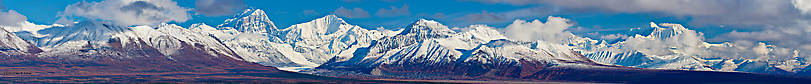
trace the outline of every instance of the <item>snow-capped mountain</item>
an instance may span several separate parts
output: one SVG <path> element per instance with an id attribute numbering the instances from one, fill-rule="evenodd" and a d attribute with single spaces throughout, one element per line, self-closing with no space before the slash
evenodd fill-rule
<path id="1" fill-rule="evenodd" d="M 261 76 L 266 78 L 282 79 L 288 81 L 302 80 L 295 78 L 304 77 L 311 78 L 315 76 L 285 72 L 275 68 L 245 61 L 239 56 L 216 38 L 207 34 L 203 34 L 172 24 L 164 24 L 156 26 L 144 26 L 126 27 L 105 22 L 85 21 L 77 24 L 65 26 L 54 26 L 42 28 L 17 29 L 15 33 L 7 32 L 4 27 L 0 29 L 0 57 L 0 71 L 9 72 L 20 72 L 31 73 L 24 75 L 4 75 L 3 81 L 23 79 L 22 82 L 33 82 L 28 80 L 32 79 L 39 80 L 53 80 L 62 76 L 109 77 L 114 79 L 104 81 L 122 81 L 115 78 L 122 78 L 126 81 L 138 78 L 144 78 L 150 81 L 166 79 L 189 81 L 202 80 L 211 81 L 206 78 L 220 78 L 218 77 L 206 77 L 213 75 L 231 77 L 239 77 L 250 78 L 243 76 L 230 76 L 234 74 L 258 73 L 272 76 Z M 84 80 L 66 79 L 71 82 L 89 82 Z M 25 34 L 25 36 L 19 36 L 14 33 Z M 196 78 L 183 78 L 192 76 Z M 28 37 L 25 41 L 22 37 Z M 38 49 L 43 48 L 44 52 Z M 151 77 L 142 77 L 147 75 Z"/>
<path id="2" fill-rule="evenodd" d="M 138 38 L 139 36 L 129 28 L 125 27 L 102 23 L 103 22 L 85 21 L 69 26 L 45 28 L 37 31 L 38 35 L 45 35 L 45 36 L 28 39 L 27 40 L 35 44 L 46 52 L 40 53 L 39 57 L 43 57 L 64 58 L 72 60 L 99 60 L 95 57 L 102 57 L 114 59 L 126 59 L 136 57 L 148 57 L 153 54 L 142 52 L 118 52 L 116 51 L 133 50 L 139 50 L 137 51 L 153 49 L 151 48 Z M 88 55 L 92 57 L 78 57 L 74 55 Z M 103 55 L 96 55 L 98 54 L 105 54 Z"/>
<path id="3" fill-rule="evenodd" d="M 31 44 L 14 34 L 4 29 L 6 29 L 7 28 L 0 27 L 0 38 L 4 38 L 0 40 L 0 56 L 23 55 L 21 54 L 31 54 L 38 53 L 42 51 L 37 47 L 36 46 Z"/>
<path id="4" fill-rule="evenodd" d="M 355 55 L 351 57 L 336 57 L 332 59 L 327 63 L 317 68 L 314 73 L 321 74 L 336 74 L 332 70 L 343 71 L 383 76 L 406 77 L 417 77 L 445 75 L 457 75 L 473 77 L 500 77 L 517 78 L 526 77 L 530 74 L 534 74 L 541 70 L 539 67 L 554 67 L 559 65 L 592 66 L 599 66 L 599 65 L 571 50 L 568 46 L 540 41 L 528 42 L 516 41 L 508 39 L 497 31 L 490 27 L 479 25 L 470 26 L 468 31 L 457 33 L 449 29 L 436 21 L 421 19 L 408 27 L 402 32 L 394 36 L 387 36 L 378 41 L 374 41 L 372 45 L 358 49 L 353 52 Z"/>
<path id="5" fill-rule="evenodd" d="M 31 57 L 17 58 L 12 58 L 8 61 L 0 62 L 6 66 L 32 67 L 23 69 L 12 69 L 10 71 L 23 70 L 45 76 L 70 74 L 79 75 L 131 74 L 157 74 L 186 73 L 190 74 L 207 73 L 219 73 L 242 72 L 238 70 L 258 71 L 279 72 L 276 68 L 263 66 L 258 64 L 247 62 L 237 54 L 213 36 L 203 34 L 172 24 L 164 24 L 153 27 L 151 26 L 145 26 L 125 27 L 105 22 L 85 21 L 73 25 L 65 26 L 56 26 L 35 30 L 17 31 L 30 36 L 19 36 L 22 37 L 31 37 L 25 40 L 43 49 L 43 52 L 33 54 Z M 64 67 L 70 67 L 68 70 Z"/>
<path id="6" fill-rule="evenodd" d="M 352 56 L 342 56 L 336 57 L 330 60 L 332 64 L 324 64 L 329 67 L 341 65 L 348 65 L 356 67 L 372 67 L 375 65 L 379 65 L 380 61 L 372 61 L 375 59 L 384 59 L 383 56 L 388 52 L 395 53 L 399 51 L 410 51 L 408 50 L 401 50 L 405 47 L 418 44 L 424 40 L 428 39 L 444 37 L 448 37 L 455 32 L 447 28 L 447 26 L 442 25 L 437 22 L 421 19 L 405 29 L 400 33 L 396 35 L 384 37 L 379 40 L 373 41 L 371 45 L 367 47 L 364 47 L 354 51 Z M 368 64 L 370 63 L 377 63 L 375 64 Z M 410 48 L 413 49 L 419 49 L 417 48 Z M 448 54 L 447 52 L 442 54 Z M 389 54 L 388 57 L 392 57 Z M 367 60 L 369 61 L 362 61 Z"/>
<path id="7" fill-rule="evenodd" d="M 221 30 L 226 30 L 233 29 L 239 32 L 254 33 L 258 33 L 262 34 L 267 33 L 272 33 L 273 31 L 277 31 L 277 29 L 273 22 L 269 19 L 264 11 L 259 9 L 246 9 L 242 13 L 237 15 L 230 19 L 227 19 L 224 23 L 217 26 L 217 28 L 221 28 Z"/>
<path id="8" fill-rule="evenodd" d="M 241 59 L 236 54 L 223 44 L 217 39 L 212 36 L 204 35 L 176 25 L 172 24 L 163 24 L 156 27 L 142 26 L 132 27 L 131 29 L 138 34 L 140 39 L 146 42 L 146 43 L 154 48 L 159 49 L 159 51 L 165 55 L 172 55 L 183 54 L 185 53 L 180 53 L 184 45 L 196 46 L 192 48 L 199 50 L 203 50 L 207 54 L 211 56 L 226 56 L 235 59 Z"/>
<path id="9" fill-rule="evenodd" d="M 213 42 L 220 42 L 225 45 L 231 50 L 232 50 L 245 61 L 257 63 L 268 66 L 281 67 L 295 67 L 304 65 L 317 66 L 317 64 L 310 63 L 306 61 L 291 61 L 290 59 L 302 58 L 296 54 L 282 53 L 284 52 L 278 49 L 284 49 L 290 51 L 291 48 L 278 44 L 279 39 L 274 36 L 269 35 L 278 30 L 263 10 L 257 9 L 246 9 L 242 14 L 236 15 L 232 18 L 227 20 L 216 28 L 203 24 L 193 24 L 189 29 L 198 33 L 214 37 L 218 40 Z"/>
<path id="10" fill-rule="evenodd" d="M 217 28 L 210 27 L 204 24 L 198 24 L 194 25 L 189 29 L 214 36 L 219 39 L 247 61 L 254 62 L 269 66 L 279 67 L 284 70 L 295 71 L 319 66 L 334 56 L 345 55 L 353 55 L 351 54 L 340 54 L 345 50 L 353 50 L 359 47 L 368 46 L 370 41 L 380 39 L 384 34 L 375 30 L 368 30 L 347 23 L 342 19 L 334 15 L 330 15 L 310 21 L 305 23 L 297 24 L 285 29 L 276 29 L 275 27 L 261 9 L 248 9 L 242 14 L 228 20 Z M 243 31 L 246 29 L 256 29 L 256 31 Z M 245 25 L 262 25 L 260 26 L 243 26 Z M 239 23 L 233 23 L 233 21 L 239 21 Z M 231 24 L 238 24 L 236 27 Z M 268 30 L 260 30 L 266 28 Z M 263 33 L 268 31 L 268 34 Z"/>
<path id="11" fill-rule="evenodd" d="M 294 25 L 280 31 L 276 36 L 283 39 L 285 46 L 289 45 L 293 52 L 290 53 L 299 53 L 308 61 L 320 65 L 326 62 L 335 56 L 350 56 L 354 53 L 347 53 L 347 50 L 352 51 L 358 48 L 368 46 L 375 40 L 382 38 L 384 34 L 376 30 L 368 30 L 355 25 L 349 24 L 342 19 L 334 15 L 327 15 L 327 16 L 303 23 Z M 311 66 L 310 68 L 318 66 Z"/>
<path id="12" fill-rule="evenodd" d="M 801 72 L 808 64 L 803 57 L 799 57 L 799 51 L 795 50 L 791 50 L 761 43 L 751 46 L 751 47 L 733 43 L 729 43 L 713 44 L 705 42 L 702 33 L 687 29 L 679 24 L 672 24 L 666 23 L 662 24 L 658 24 L 651 22 L 652 31 L 646 35 L 638 35 L 632 36 L 625 40 L 612 44 L 576 44 L 572 43 L 573 47 L 592 60 L 599 63 L 643 68 L 664 69 L 689 70 L 714 71 L 750 72 L 759 73 L 788 74 Z M 581 42 L 588 42 L 589 40 L 580 39 Z M 795 54 L 779 54 L 782 53 L 791 53 Z"/>
<path id="13" fill-rule="evenodd" d="M 704 42 L 701 33 L 685 28 L 678 24 L 659 24 L 651 23 L 651 32 L 647 35 L 636 35 L 616 43 L 611 43 L 578 36 L 569 33 L 568 39 L 552 41 L 537 40 L 531 41 L 513 39 L 495 28 L 484 25 L 471 25 L 459 31 L 455 31 L 436 21 L 420 19 L 400 30 L 393 31 L 382 28 L 371 30 L 350 24 L 334 15 L 329 15 L 282 29 L 277 28 L 262 9 L 248 9 L 214 28 L 204 23 L 193 24 L 188 28 L 166 23 L 154 26 L 145 25 L 129 27 L 96 21 L 86 21 L 71 25 L 36 25 L 32 23 L 23 23 L 25 28 L 16 28 L 12 31 L 0 30 L 0 55 L 21 54 L 31 57 L 13 58 L 22 60 L 2 61 L 7 65 L 30 67 L 27 63 L 47 63 L 56 67 L 34 68 L 30 70 L 46 70 L 59 69 L 70 73 L 74 70 L 81 71 L 95 71 L 89 74 L 119 73 L 156 73 L 163 74 L 168 72 L 184 74 L 191 73 L 252 72 L 258 70 L 274 72 L 280 70 L 335 77 L 377 78 L 440 79 L 511 80 L 542 80 L 609 81 L 613 82 L 638 81 L 644 79 L 671 79 L 708 81 L 710 77 L 698 77 L 703 75 L 723 76 L 731 78 L 745 77 L 752 74 L 737 73 L 682 71 L 681 70 L 730 71 L 787 74 L 799 73 L 811 75 L 811 68 L 807 67 L 808 63 L 794 50 L 792 59 L 774 60 L 791 53 L 786 49 L 763 43 L 752 46 L 731 43 L 715 44 Z M 778 77 L 756 75 L 753 79 L 765 80 L 782 79 Z M 555 33 L 555 36 L 568 34 Z"/>
<path id="14" fill-rule="evenodd" d="M 679 49 L 681 48 L 686 48 L 680 46 L 702 45 L 703 41 L 695 40 L 699 33 L 689 30 L 678 24 L 663 24 L 663 26 L 667 26 L 668 28 L 659 27 L 657 24 L 651 23 L 651 27 L 655 30 L 646 36 L 639 35 L 632 37 L 625 41 L 610 45 L 610 47 L 599 48 L 600 50 L 590 53 L 583 54 L 597 62 L 607 64 L 615 64 L 625 66 L 629 66 L 646 68 L 667 69 L 699 70 L 712 70 L 712 68 L 690 56 L 685 56 L 685 54 L 679 52 L 682 50 L 690 50 L 688 49 Z M 645 43 L 643 42 L 652 43 L 670 44 L 668 45 L 662 45 L 648 46 L 636 44 L 634 43 Z M 684 41 L 687 39 L 690 39 L 694 41 Z"/>
<path id="15" fill-rule="evenodd" d="M 176 25 L 164 24 L 157 27 L 144 26 L 130 27 L 119 26 L 114 24 L 104 22 L 87 21 L 68 26 L 55 26 L 38 30 L 24 31 L 19 31 L 31 36 L 20 36 L 23 37 L 31 37 L 26 39 L 45 51 L 36 55 L 44 59 L 62 59 L 59 61 L 90 61 L 119 60 L 122 62 L 129 62 L 125 60 L 168 60 L 186 63 L 191 62 L 212 61 L 212 63 L 217 63 L 212 59 L 219 59 L 221 63 L 224 60 L 242 60 L 231 50 L 222 44 L 214 37 L 197 33 Z M 209 60 L 199 59 L 200 58 L 209 58 Z M 161 61 L 152 61 L 156 63 Z M 187 54 L 189 53 L 197 53 L 195 54 Z"/>

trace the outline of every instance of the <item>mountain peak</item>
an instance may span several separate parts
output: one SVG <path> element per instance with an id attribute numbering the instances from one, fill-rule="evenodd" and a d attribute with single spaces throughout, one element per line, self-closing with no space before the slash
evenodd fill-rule
<path id="1" fill-rule="evenodd" d="M 190 28 L 197 27 L 203 27 L 207 26 L 210 27 L 210 25 L 203 23 L 194 23 L 196 24 L 192 24 L 191 23 Z"/>
<path id="2" fill-rule="evenodd" d="M 686 28 L 680 24 L 666 23 L 661 23 L 657 25 L 656 23 L 652 22 L 651 23 L 651 27 L 654 28 L 654 29 L 649 36 L 652 36 L 652 38 L 659 39 L 666 39 L 686 32 L 690 32 L 693 31 Z"/>
<path id="3" fill-rule="evenodd" d="M 243 11 L 243 12 L 239 14 L 234 16 L 235 17 L 240 17 L 255 16 L 265 16 L 266 18 L 266 14 L 263 10 L 259 9 L 246 9 L 244 10 Z"/>
<path id="4" fill-rule="evenodd" d="M 650 22 L 651 27 L 654 28 L 659 28 L 659 27 L 656 23 L 652 22 Z"/>
<path id="5" fill-rule="evenodd" d="M 240 32 L 247 33 L 257 33 L 268 34 L 266 33 L 277 31 L 277 29 L 275 25 L 269 18 L 263 10 L 259 9 L 247 9 L 242 13 L 231 18 L 226 20 L 225 22 L 217 26 L 217 28 L 229 29 L 228 27 L 235 29 Z"/>
<path id="6" fill-rule="evenodd" d="M 266 14 L 263 10 L 259 9 L 253 9 L 253 13 L 252 11 L 251 15 L 256 15 L 261 14 L 262 15 Z M 245 9 L 248 10 L 252 10 L 250 9 Z"/>
<path id="7" fill-rule="evenodd" d="M 346 24 L 346 23 L 343 19 L 338 17 L 335 15 L 329 15 L 316 19 L 318 21 L 331 21 L 333 23 L 337 23 Z"/>
<path id="8" fill-rule="evenodd" d="M 446 26 L 436 21 L 432 20 L 423 19 L 419 19 L 419 20 L 415 22 L 404 30 L 401 34 L 416 33 L 418 32 L 423 33 L 438 33 L 449 34 L 456 33 L 452 30 L 451 30 Z"/>
<path id="9" fill-rule="evenodd" d="M 340 20 L 340 18 L 333 14 L 329 14 L 331 15 L 327 15 L 321 18 L 339 18 Z"/>
<path id="10" fill-rule="evenodd" d="M 674 30 L 678 32 L 681 32 L 692 31 L 688 29 L 687 28 L 680 24 L 667 23 L 663 23 L 659 25 L 664 26 L 669 27 L 669 28 Z"/>
<path id="11" fill-rule="evenodd" d="M 484 25 L 472 25 L 468 27 L 469 29 L 463 32 L 463 36 L 465 34 L 472 36 L 474 38 L 475 38 L 487 41 L 499 39 L 505 39 L 507 38 L 498 31 L 491 27 Z"/>
<path id="12" fill-rule="evenodd" d="M 351 28 L 353 28 L 349 26 L 345 27 L 342 27 L 342 25 L 350 25 L 342 19 L 334 15 L 328 15 L 323 17 L 312 20 L 308 22 L 293 25 L 286 29 L 280 31 L 296 31 L 300 33 L 304 34 L 304 32 L 315 34 L 331 34 L 336 32 L 340 30 L 346 30 Z"/>
<path id="13" fill-rule="evenodd" d="M 215 30 L 216 30 L 216 29 L 204 23 L 195 23 L 197 24 L 193 24 L 188 28 L 191 30 L 196 31 L 200 31 L 213 30 L 211 31 Z"/>
<path id="14" fill-rule="evenodd" d="M 442 25 L 438 22 L 433 20 L 424 19 L 420 19 L 413 24 L 437 24 Z"/>
<path id="15" fill-rule="evenodd" d="M 450 29 L 446 26 L 436 21 L 432 20 L 423 19 L 419 19 L 419 20 L 413 23 L 412 26 L 422 26 L 427 28 L 436 29 L 441 29 L 439 30 L 448 29 L 448 30 Z"/>

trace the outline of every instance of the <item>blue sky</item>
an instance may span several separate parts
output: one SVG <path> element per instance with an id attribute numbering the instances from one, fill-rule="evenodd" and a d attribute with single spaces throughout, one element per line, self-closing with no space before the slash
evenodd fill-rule
<path id="1" fill-rule="evenodd" d="M 365 28 L 372 29 L 383 27 L 391 29 L 403 27 L 421 18 L 436 20 L 452 27 L 465 27 L 472 24 L 484 24 L 500 28 L 506 27 L 514 20 L 545 20 L 549 16 L 564 17 L 576 25 L 568 29 L 577 35 L 598 38 L 603 35 L 624 33 L 633 28 L 647 28 L 649 22 L 679 23 L 684 25 L 693 30 L 703 32 L 706 38 L 714 42 L 723 42 L 740 40 L 759 41 L 767 42 L 805 37 L 806 33 L 799 35 L 786 33 L 790 38 L 748 38 L 744 35 L 752 35 L 765 34 L 779 30 L 797 29 L 798 25 L 807 24 L 808 17 L 807 8 L 793 0 L 726 0 L 704 1 L 678 0 L 611 0 L 601 1 L 579 0 L 243 0 L 201 0 L 205 1 L 214 1 L 214 5 L 235 8 L 228 9 L 229 13 L 215 13 L 220 15 L 213 15 L 197 11 L 206 8 L 202 7 L 197 7 L 200 0 L 170 0 L 178 4 L 169 4 L 188 9 L 187 13 L 190 17 L 182 22 L 171 20 L 161 20 L 187 27 L 195 23 L 206 23 L 210 25 L 216 25 L 222 23 L 224 19 L 231 17 L 235 12 L 247 8 L 263 9 L 279 28 L 285 28 L 291 25 L 304 22 L 330 14 L 337 14 L 351 24 L 359 25 Z M 91 3 L 103 0 L 2 0 L 2 4 L 7 8 L 2 10 L 14 10 L 27 17 L 28 21 L 38 24 L 52 24 L 61 18 L 60 13 L 64 13 L 68 6 L 85 1 Z M 811 40 L 803 39 L 801 41 L 785 43 L 786 44 L 805 44 Z M 104 18 L 94 17 L 100 19 Z"/>

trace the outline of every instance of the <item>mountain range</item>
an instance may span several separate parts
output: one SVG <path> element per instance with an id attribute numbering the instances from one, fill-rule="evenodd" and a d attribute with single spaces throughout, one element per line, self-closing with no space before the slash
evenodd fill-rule
<path id="1" fill-rule="evenodd" d="M 350 24 L 335 15 L 329 15 L 282 29 L 276 27 L 262 9 L 248 9 L 215 27 L 201 23 L 192 25 L 188 28 L 166 23 L 153 26 L 123 26 L 101 21 L 86 21 L 68 25 L 38 25 L 25 22 L 20 28 L 4 27 L 0 34 L 0 54 L 10 61 L 3 61 L 1 70 L 12 72 L 25 72 L 31 74 L 3 76 L 11 80 L 20 80 L 30 77 L 46 79 L 62 77 L 125 76 L 120 78 L 146 78 L 139 81 L 185 80 L 196 79 L 235 79 L 286 80 L 328 82 L 331 77 L 369 80 L 382 79 L 455 80 L 504 80 L 527 81 L 567 81 L 590 82 L 647 83 L 662 81 L 675 81 L 687 83 L 700 82 L 753 82 L 772 83 L 776 82 L 793 83 L 810 81 L 808 64 L 803 56 L 805 52 L 794 50 L 789 55 L 786 51 L 792 51 L 775 46 L 762 43 L 752 48 L 733 43 L 711 44 L 703 41 L 701 33 L 690 30 L 678 24 L 658 24 L 651 22 L 651 29 L 648 35 L 636 35 L 615 43 L 582 37 L 569 33 L 566 40 L 561 42 L 539 40 L 531 41 L 511 39 L 499 29 L 485 25 L 472 25 L 460 30 L 453 30 L 437 21 L 421 19 L 399 30 L 371 30 Z M 758 55 L 775 58 L 746 58 L 738 55 Z M 777 57 L 787 55 L 794 58 L 778 59 Z"/>

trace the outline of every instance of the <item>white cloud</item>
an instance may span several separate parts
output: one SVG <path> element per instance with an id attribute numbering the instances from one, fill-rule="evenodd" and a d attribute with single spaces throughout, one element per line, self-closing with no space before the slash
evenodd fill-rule
<path id="1" fill-rule="evenodd" d="M 17 26 L 21 23 L 27 20 L 27 17 L 21 14 L 20 14 L 13 10 L 8 10 L 7 12 L 2 10 L 0 10 L 0 18 L 3 18 L 1 19 L 0 20 L 0 25 L 5 26 Z"/>
<path id="2" fill-rule="evenodd" d="M 64 21 L 65 18 L 69 19 L 72 17 L 81 17 L 93 20 L 99 20 L 110 21 L 117 24 L 124 25 L 149 25 L 164 22 L 184 22 L 191 19 L 188 13 L 189 9 L 182 7 L 178 6 L 176 2 L 169 0 L 104 0 L 106 1 L 94 2 L 82 2 L 70 5 L 66 7 L 64 11 L 60 12 L 60 15 Z"/>
<path id="3" fill-rule="evenodd" d="M 236 10 L 239 10 L 245 8 L 246 6 L 243 0 L 197 0 L 195 3 L 196 8 L 195 9 L 196 12 L 207 16 L 217 16 L 230 15 L 236 13 Z"/>
<path id="4" fill-rule="evenodd" d="M 796 21 L 796 25 L 784 26 L 778 26 L 766 27 L 765 30 L 760 31 L 748 32 L 740 32 L 734 31 L 718 37 L 712 40 L 731 41 L 737 41 L 741 40 L 750 41 L 764 41 L 778 46 L 791 48 L 800 49 L 811 51 L 811 39 L 807 38 L 811 36 L 811 22 L 804 20 Z"/>
<path id="5" fill-rule="evenodd" d="M 627 35 L 617 34 L 608 34 L 610 35 L 606 35 L 600 36 L 601 39 L 606 40 L 610 40 L 623 39 L 627 39 L 628 37 Z"/>
<path id="6" fill-rule="evenodd" d="M 691 30 L 666 29 L 660 31 L 664 33 L 657 33 L 651 35 L 645 36 L 637 36 L 631 37 L 625 40 L 623 45 L 622 45 L 625 49 L 641 51 L 647 55 L 656 55 L 660 56 L 669 55 L 673 55 L 674 49 L 685 54 L 688 56 L 693 56 L 708 52 L 702 47 L 704 42 L 704 38 L 702 34 Z M 667 25 L 671 25 L 673 26 L 668 26 L 665 28 L 680 28 L 678 27 L 684 28 L 680 25 L 664 24 Z M 682 33 L 670 36 L 668 32 L 680 32 Z M 674 30 L 672 31 L 666 31 L 668 30 Z M 658 34 L 663 34 L 659 36 Z M 665 27 L 664 25 L 661 27 Z"/>
<path id="7" fill-rule="evenodd" d="M 343 7 L 339 7 L 341 8 L 336 9 L 333 13 L 339 16 L 341 16 L 349 18 L 366 18 L 370 17 L 370 15 L 366 10 L 359 8 L 347 9 Z"/>
<path id="8" fill-rule="evenodd" d="M 375 14 L 376 16 L 381 17 L 387 17 L 402 16 L 406 16 L 410 14 L 411 12 L 409 10 L 409 6 L 405 5 L 399 8 L 393 6 L 392 5 L 390 9 L 386 9 L 382 8 L 378 10 Z"/>
<path id="9" fill-rule="evenodd" d="M 807 0 L 792 0 L 792 2 L 793 6 L 803 13 L 804 14 L 809 14 L 807 13 L 811 12 L 811 1 Z"/>
<path id="10" fill-rule="evenodd" d="M 570 20 L 563 18 L 559 17 L 555 17 L 549 16 L 546 23 L 536 20 L 529 22 L 522 20 L 517 20 L 513 22 L 513 24 L 508 25 L 504 31 L 506 36 L 513 39 L 523 41 L 532 41 L 539 40 L 551 42 L 560 43 L 566 40 L 572 36 L 570 32 L 565 30 L 574 25 L 566 23 Z"/>
<path id="11" fill-rule="evenodd" d="M 691 30 L 687 30 L 679 34 L 678 34 L 664 38 L 655 37 L 660 35 L 653 35 L 643 36 L 639 35 L 628 38 L 622 42 L 619 48 L 623 51 L 638 51 L 650 56 L 680 56 L 689 57 L 694 56 L 702 58 L 746 59 L 751 59 L 765 61 L 780 61 L 795 60 L 796 53 L 795 52 L 796 49 L 784 47 L 780 47 L 759 42 L 743 40 L 720 44 L 713 46 L 706 44 L 705 39 L 702 33 Z M 807 58 L 806 52 L 796 52 L 805 55 L 804 58 Z M 667 35 L 672 33 L 663 33 Z M 669 26 L 665 28 L 671 28 Z M 665 29 L 670 30 L 672 29 Z M 672 31 L 665 31 L 670 32 Z"/>
<path id="12" fill-rule="evenodd" d="M 795 49 L 775 46 L 760 42 L 757 43 L 749 41 L 738 41 L 727 44 L 730 46 L 715 46 L 707 48 L 701 48 L 701 46 L 690 46 L 693 47 L 698 47 L 695 49 L 702 49 L 703 52 L 694 54 L 701 57 L 710 58 L 720 58 L 739 59 L 737 58 L 751 59 L 767 61 L 781 61 L 794 60 L 796 56 L 804 58 L 808 58 L 808 52 L 793 52 L 798 49 Z M 800 53 L 801 53 L 807 56 L 801 56 Z M 804 61 L 811 61 L 807 59 Z"/>
<path id="13" fill-rule="evenodd" d="M 706 25 L 725 25 L 729 28 L 755 28 L 761 31 L 743 32 L 733 32 L 713 38 L 712 40 L 730 42 L 734 47 L 712 48 L 708 50 L 694 45 L 695 42 L 704 41 L 703 36 L 688 36 L 679 40 L 672 40 L 680 43 L 668 43 L 671 41 L 660 41 L 629 38 L 629 42 L 636 43 L 627 46 L 634 45 L 635 49 L 647 50 L 652 53 L 665 54 L 670 51 L 666 49 L 672 47 L 685 48 L 680 52 L 692 52 L 693 55 L 712 56 L 729 56 L 729 58 L 741 57 L 744 58 L 759 58 L 763 57 L 772 58 L 791 58 L 789 53 L 799 49 L 803 56 L 811 49 L 811 30 L 811 26 L 809 22 L 811 17 L 811 1 L 805 0 L 473 0 L 486 3 L 496 3 L 518 5 L 540 5 L 546 7 L 552 7 L 559 8 L 567 12 L 589 13 L 594 12 L 621 13 L 640 13 L 657 14 L 662 16 L 689 17 L 690 24 L 695 26 Z M 777 46 L 766 46 L 772 48 L 768 56 L 759 56 L 764 54 L 760 46 L 759 42 L 765 42 L 765 44 L 772 44 Z M 688 39 L 693 37 L 703 39 Z"/>
<path id="14" fill-rule="evenodd" d="M 691 30 L 685 28 L 680 34 L 676 34 L 668 37 L 653 37 L 661 35 L 636 36 L 630 37 L 619 34 L 613 34 L 602 36 L 600 38 L 609 39 L 618 39 L 622 38 L 626 39 L 619 46 L 613 49 L 620 49 L 622 54 L 625 51 L 638 51 L 647 55 L 654 56 L 695 56 L 703 58 L 750 59 L 768 61 L 779 61 L 796 60 L 794 57 L 799 55 L 806 58 L 809 53 L 801 51 L 795 52 L 796 48 L 786 47 L 780 47 L 754 41 L 741 40 L 728 43 L 721 44 L 721 46 L 708 46 L 702 33 Z M 521 20 L 517 20 L 512 24 L 503 30 L 505 35 L 509 38 L 522 41 L 532 41 L 539 40 L 549 42 L 554 42 L 561 43 L 566 41 L 573 36 L 567 29 L 574 25 L 567 23 L 569 20 L 558 17 L 549 17 L 546 23 L 536 20 L 529 22 Z M 670 28 L 678 27 L 683 28 L 683 26 L 676 24 L 664 24 L 663 27 Z M 673 29 L 662 29 L 666 32 L 674 32 L 668 31 Z"/>
<path id="15" fill-rule="evenodd" d="M 27 17 L 13 10 L 7 10 L 5 6 L 2 2 L 2 0 L 0 0 L 0 26 L 17 26 L 22 22 L 26 21 L 27 19 Z"/>

